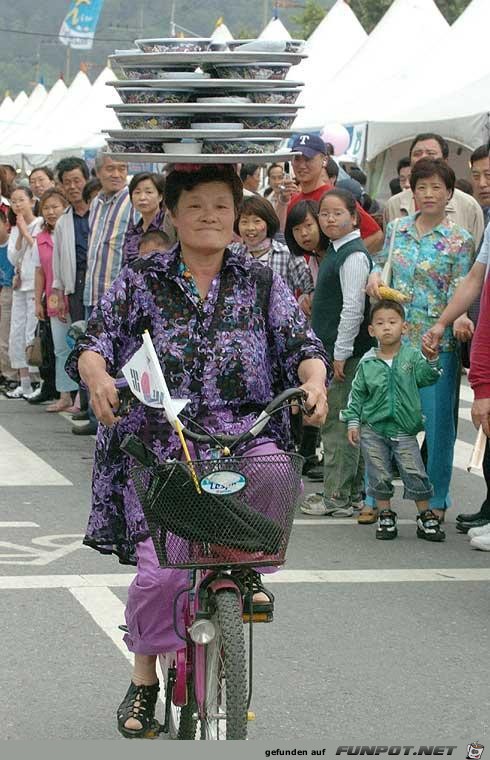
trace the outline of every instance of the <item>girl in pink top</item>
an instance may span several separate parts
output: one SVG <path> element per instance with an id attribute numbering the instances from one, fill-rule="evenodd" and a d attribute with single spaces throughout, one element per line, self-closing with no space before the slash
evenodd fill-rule
<path id="1" fill-rule="evenodd" d="M 37 237 L 34 254 L 35 274 L 35 304 L 37 318 L 43 321 L 49 317 L 51 328 L 56 360 L 56 388 L 60 395 L 60 399 L 46 408 L 47 412 L 73 411 L 71 392 L 78 390 L 78 386 L 69 378 L 64 369 L 64 364 L 69 353 L 69 349 L 66 342 L 66 335 L 70 324 L 65 317 L 59 318 L 59 305 L 57 292 L 52 290 L 53 276 L 52 262 L 53 252 L 53 241 L 52 232 L 57 221 L 66 209 L 68 203 L 61 191 L 54 189 L 50 189 L 44 193 L 40 200 L 40 211 L 44 221 L 42 230 Z M 64 313 L 68 315 L 68 306 L 66 302 Z"/>

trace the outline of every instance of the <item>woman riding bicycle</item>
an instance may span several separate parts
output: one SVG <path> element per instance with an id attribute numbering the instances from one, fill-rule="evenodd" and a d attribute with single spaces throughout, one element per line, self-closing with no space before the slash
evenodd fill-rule
<path id="1" fill-rule="evenodd" d="M 136 433 L 161 460 L 182 455 L 179 439 L 161 411 L 137 404 L 126 417 L 117 420 L 118 396 L 113 378 L 140 347 L 144 330 L 149 330 L 172 396 L 191 399 L 184 413 L 216 433 L 236 435 L 248 430 L 258 414 L 277 393 L 287 387 L 300 385 L 308 394 L 306 407 L 314 410 L 310 422 L 321 424 L 326 416 L 326 383 L 330 368 L 321 344 L 310 330 L 282 279 L 249 257 L 227 250 L 242 198 L 242 184 L 231 166 L 202 166 L 175 170 L 168 175 L 165 200 L 181 242 L 169 252 L 143 258 L 123 270 L 93 312 L 86 335 L 80 339 L 68 363 L 69 374 L 87 384 L 95 413 L 100 423 L 96 446 L 93 482 L 93 505 L 84 543 L 104 553 L 115 553 L 122 563 L 137 564 L 137 574 L 128 592 L 126 645 L 136 655 L 131 685 L 118 711 L 118 729 L 126 736 L 142 737 L 153 720 L 158 690 L 156 655 L 174 651 L 182 645 L 173 626 L 174 597 L 187 585 L 186 570 L 160 568 L 148 528 L 128 471 L 133 461 L 118 448 L 126 433 Z M 269 454 L 292 447 L 287 414 L 276 416 L 254 445 L 254 454 Z"/>

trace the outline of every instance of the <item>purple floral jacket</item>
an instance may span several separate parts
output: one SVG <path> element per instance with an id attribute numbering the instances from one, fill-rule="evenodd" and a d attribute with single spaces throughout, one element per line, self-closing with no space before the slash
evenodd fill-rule
<path id="1" fill-rule="evenodd" d="M 87 334 L 80 339 L 67 362 L 68 375 L 79 381 L 77 359 L 84 350 L 95 351 L 105 358 L 109 374 L 114 376 L 140 347 L 144 329 L 149 330 L 172 396 L 191 399 L 184 412 L 186 416 L 204 422 L 209 431 L 238 434 L 247 430 L 256 416 L 277 393 L 299 383 L 297 372 L 300 363 L 307 358 L 321 358 L 331 372 L 322 344 L 312 332 L 288 288 L 280 277 L 250 258 L 236 252 L 226 251 L 221 271 L 212 283 L 206 300 L 201 302 L 188 281 L 179 271 L 180 249 L 178 245 L 169 252 L 141 259 L 124 269 L 96 307 L 88 324 Z M 93 505 L 85 542 L 105 553 L 116 553 L 122 562 L 134 562 L 134 543 L 149 537 L 148 528 L 128 474 L 130 461 L 119 449 L 119 443 L 127 432 L 137 432 L 162 460 L 181 453 L 178 438 L 160 411 L 138 405 L 112 429 L 100 425 L 97 438 L 93 480 Z M 264 432 L 284 449 L 290 448 L 289 416 L 276 415 Z"/>

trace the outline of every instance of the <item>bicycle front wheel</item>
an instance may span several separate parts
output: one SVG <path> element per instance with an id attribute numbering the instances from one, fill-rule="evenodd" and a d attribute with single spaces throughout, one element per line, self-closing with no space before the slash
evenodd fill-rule
<path id="1" fill-rule="evenodd" d="M 235 591 L 223 590 L 215 593 L 216 611 L 212 619 L 215 626 L 216 636 L 207 646 L 206 659 L 206 692 L 205 719 L 201 724 L 201 738 L 209 740 L 245 740 L 247 736 L 247 705 L 248 695 L 247 666 L 244 631 L 240 601 Z"/>

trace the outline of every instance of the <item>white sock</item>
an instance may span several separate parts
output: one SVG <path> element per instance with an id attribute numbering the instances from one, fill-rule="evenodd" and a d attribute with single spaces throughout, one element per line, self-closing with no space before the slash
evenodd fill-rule
<path id="1" fill-rule="evenodd" d="M 21 380 L 21 387 L 24 395 L 26 395 L 30 393 L 32 393 L 32 387 L 30 377 L 26 377 L 26 378 L 22 377 Z"/>

